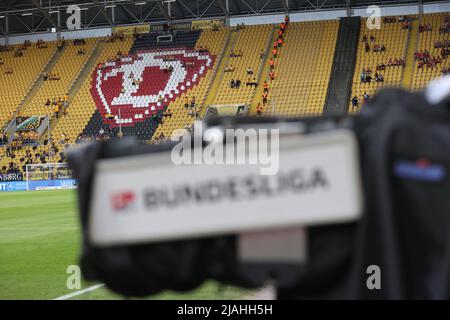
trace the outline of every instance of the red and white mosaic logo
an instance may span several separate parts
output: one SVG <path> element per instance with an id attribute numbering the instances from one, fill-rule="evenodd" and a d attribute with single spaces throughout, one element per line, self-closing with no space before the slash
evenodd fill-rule
<path id="1" fill-rule="evenodd" d="M 123 126 L 132 126 L 137 122 L 141 122 L 155 114 L 187 90 L 197 85 L 200 80 L 213 65 L 214 57 L 206 52 L 199 52 L 189 49 L 177 48 L 153 51 L 144 51 L 122 58 L 118 61 L 107 62 L 101 67 L 97 67 L 93 75 L 91 91 L 97 107 L 105 122 L 112 127 Z M 106 119 L 106 115 L 111 115 L 110 119 Z"/>

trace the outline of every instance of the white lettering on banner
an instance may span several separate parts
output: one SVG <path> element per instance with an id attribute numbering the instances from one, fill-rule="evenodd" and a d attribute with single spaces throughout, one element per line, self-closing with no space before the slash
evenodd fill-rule
<path id="1" fill-rule="evenodd" d="M 356 220 L 361 212 L 362 201 L 356 139 L 351 132 L 344 130 L 303 136 L 280 138 L 279 172 L 275 175 L 264 176 L 260 174 L 260 164 L 232 166 L 224 165 L 176 165 L 171 162 L 170 151 L 122 158 L 102 160 L 97 163 L 90 215 L 90 235 L 93 242 L 100 246 L 116 244 L 146 242 L 221 234 L 237 233 L 275 228 L 324 224 Z"/>

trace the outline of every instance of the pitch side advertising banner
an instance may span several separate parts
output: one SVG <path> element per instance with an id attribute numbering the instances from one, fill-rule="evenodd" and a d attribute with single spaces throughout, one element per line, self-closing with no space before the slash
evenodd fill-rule
<path id="1" fill-rule="evenodd" d="M 28 181 L 28 185 L 26 181 L 20 181 L 0 182 L 0 192 L 17 191 L 23 191 L 30 190 L 28 191 L 41 190 L 66 189 L 73 189 L 77 187 L 77 180 L 71 179 L 67 179 L 63 180 L 50 180 Z"/>
<path id="2" fill-rule="evenodd" d="M 14 173 L 0 174 L 0 182 L 17 181 L 22 181 L 23 179 L 23 175 L 20 171 L 19 173 Z"/>
<path id="3" fill-rule="evenodd" d="M 169 152 L 100 160 L 96 165 L 96 174 L 94 178 L 89 227 L 90 238 L 95 245 L 102 246 L 159 241 L 287 227 L 326 224 L 353 221 L 360 216 L 362 205 L 362 196 L 356 139 L 353 133 L 346 131 L 334 131 L 330 133 L 319 133 L 302 137 L 281 137 L 279 143 L 279 170 L 271 175 L 261 175 L 261 164 L 240 164 L 228 165 L 214 164 L 174 165 Z M 236 147 L 237 153 L 246 152 L 244 147 L 237 142 Z"/>
<path id="4" fill-rule="evenodd" d="M 224 27 L 225 25 L 225 21 L 220 19 L 212 19 L 210 20 L 198 20 L 192 21 L 192 30 L 193 30 L 202 29 L 200 30 L 212 29 L 215 27 Z"/>
<path id="5" fill-rule="evenodd" d="M 8 182 L 0 182 L 0 192 L 17 191 L 26 191 L 27 189 L 27 183 L 24 181 L 12 181 Z"/>
<path id="6" fill-rule="evenodd" d="M 144 24 L 142 25 L 122 26 L 118 26 L 114 28 L 114 32 L 117 33 L 122 33 L 126 35 L 130 35 L 135 33 L 140 34 L 145 34 L 150 32 L 150 25 L 148 24 Z"/>
<path id="7" fill-rule="evenodd" d="M 183 23 L 175 23 L 171 24 L 172 31 L 173 30 L 191 30 L 192 26 L 191 22 L 187 22 Z M 150 28 L 151 32 L 160 32 L 165 30 L 166 24 L 158 24 L 156 25 L 150 25 Z"/>

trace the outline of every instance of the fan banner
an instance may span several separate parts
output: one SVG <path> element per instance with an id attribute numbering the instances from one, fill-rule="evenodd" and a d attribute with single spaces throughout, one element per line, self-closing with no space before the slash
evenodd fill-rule
<path id="1" fill-rule="evenodd" d="M 120 59 L 116 61 L 111 61 L 97 67 L 92 76 L 93 78 L 91 92 L 97 107 L 105 122 L 112 127 L 127 126 L 133 126 L 137 122 L 141 122 L 158 114 L 183 93 L 197 85 L 206 74 L 209 69 L 213 67 L 215 57 L 206 52 L 198 52 L 192 49 L 180 48 L 150 51 L 144 51 Z"/>

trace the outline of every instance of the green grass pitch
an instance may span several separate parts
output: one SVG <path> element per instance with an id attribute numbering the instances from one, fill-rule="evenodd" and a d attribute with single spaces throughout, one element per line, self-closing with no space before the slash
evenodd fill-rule
<path id="1" fill-rule="evenodd" d="M 75 292 L 68 289 L 66 283 L 69 276 L 66 272 L 68 265 L 77 265 L 80 237 L 77 214 L 76 191 L 72 190 L 53 190 L 46 191 L 0 193 L 0 299 L 52 299 Z M 231 299 L 243 297 L 248 291 L 227 286 L 223 287 L 214 282 L 208 282 L 193 292 L 180 294 L 172 292 L 164 292 L 148 299 Z M 115 294 L 102 287 L 96 290 L 73 297 L 73 299 L 124 299 Z M 95 285 L 95 283 L 82 282 L 82 289 Z"/>

